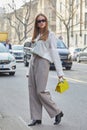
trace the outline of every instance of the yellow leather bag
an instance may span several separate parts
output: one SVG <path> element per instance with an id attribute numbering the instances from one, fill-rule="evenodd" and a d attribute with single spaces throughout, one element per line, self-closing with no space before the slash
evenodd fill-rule
<path id="1" fill-rule="evenodd" d="M 55 90 L 56 91 L 60 93 L 62 93 L 66 91 L 68 88 L 69 90 L 69 85 L 67 80 L 65 79 L 64 78 L 63 82 L 58 82 L 56 87 Z"/>

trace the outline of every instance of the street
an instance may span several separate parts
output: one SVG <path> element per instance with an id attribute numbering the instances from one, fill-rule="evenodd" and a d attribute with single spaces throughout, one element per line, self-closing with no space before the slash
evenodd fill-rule
<path id="1" fill-rule="evenodd" d="M 44 108 L 43 112 L 42 125 L 33 127 L 33 130 L 40 130 L 38 129 L 46 130 L 50 129 L 51 130 L 75 130 L 86 130 L 87 128 L 87 64 L 83 63 L 78 63 L 74 62 L 71 70 L 64 70 L 65 77 L 69 82 L 70 87 L 67 91 L 62 94 L 55 92 L 55 87 L 57 83 L 57 76 L 56 71 L 50 71 L 49 73 L 49 77 L 47 85 L 47 89 L 49 89 L 51 93 L 52 97 L 52 99 L 56 102 L 59 107 L 64 113 L 64 117 L 63 117 L 61 122 L 58 126 L 54 126 L 53 123 L 54 123 L 54 119 L 51 119 L 45 110 Z M 0 113 L 4 115 L 15 116 L 19 116 L 28 124 L 30 121 L 29 105 L 28 94 L 28 80 L 26 76 L 26 71 L 27 73 L 28 69 L 26 66 L 25 68 L 23 63 L 17 63 L 17 68 L 15 76 L 11 76 L 4 74 L 0 74 Z"/>

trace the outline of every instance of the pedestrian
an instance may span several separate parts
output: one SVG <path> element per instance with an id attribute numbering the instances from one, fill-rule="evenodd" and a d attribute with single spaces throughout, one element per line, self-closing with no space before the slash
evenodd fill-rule
<path id="1" fill-rule="evenodd" d="M 32 50 L 32 54 L 29 66 L 29 71 L 28 82 L 29 92 L 30 110 L 31 118 L 32 122 L 27 126 L 33 126 L 37 124 L 41 124 L 42 122 L 42 106 L 45 108 L 51 118 L 55 117 L 55 120 L 54 125 L 56 125 L 60 123 L 61 119 L 62 115 L 63 117 L 63 112 L 59 109 L 55 103 L 51 98 L 50 92 L 46 90 L 46 88 L 48 76 L 50 64 L 50 62 L 54 62 L 56 69 L 58 77 L 58 79 L 63 80 L 63 76 L 64 74 L 63 72 L 61 63 L 59 55 L 57 50 L 56 49 L 56 39 L 57 41 L 55 34 L 51 31 L 49 31 L 48 26 L 48 22 L 47 17 L 43 14 L 38 14 L 36 17 L 35 22 L 33 35 L 32 39 L 32 43 L 34 46 Z"/>
<path id="2" fill-rule="evenodd" d="M 10 44 L 8 39 L 7 39 L 4 45 L 5 45 L 5 46 L 8 50 L 12 49 L 12 48 L 11 44 Z"/>

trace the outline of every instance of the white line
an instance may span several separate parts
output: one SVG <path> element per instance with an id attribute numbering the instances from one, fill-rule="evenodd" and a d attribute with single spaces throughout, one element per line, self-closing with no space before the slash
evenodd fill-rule
<path id="1" fill-rule="evenodd" d="M 65 77 L 66 78 L 69 80 L 70 80 L 81 83 L 87 83 L 86 81 L 83 81 L 76 79 Z"/>
<path id="2" fill-rule="evenodd" d="M 66 79 L 70 81 L 70 80 L 73 81 L 81 83 L 86 83 L 87 85 L 87 82 L 86 81 L 82 81 L 80 80 L 67 77 L 65 77 Z M 57 76 L 50 75 L 52 76 L 49 76 L 57 79 Z"/>
<path id="3" fill-rule="evenodd" d="M 21 121 L 25 126 L 27 128 L 30 130 L 32 130 L 32 128 L 30 128 L 20 115 L 19 118 Z"/>

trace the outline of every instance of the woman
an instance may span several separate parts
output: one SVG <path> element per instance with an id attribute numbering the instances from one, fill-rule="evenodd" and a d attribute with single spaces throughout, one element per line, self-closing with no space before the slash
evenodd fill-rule
<path id="1" fill-rule="evenodd" d="M 58 53 L 56 49 L 56 38 L 53 32 L 49 31 L 48 28 L 48 22 L 47 18 L 44 14 L 40 14 L 36 16 L 35 22 L 34 31 L 32 39 L 32 43 L 34 46 L 34 48 L 32 50 L 32 55 L 29 68 L 29 78 L 28 82 L 29 90 L 30 108 L 30 112 L 32 121 L 28 126 L 33 126 L 37 124 L 41 124 L 42 122 L 42 106 L 45 108 L 51 118 L 55 117 L 55 121 L 54 123 L 55 125 L 60 123 L 61 119 L 61 118 L 63 115 L 63 113 L 52 100 L 49 92 L 45 90 L 47 89 L 46 88 L 48 76 L 50 64 L 50 62 L 54 62 L 56 69 L 58 77 L 58 79 L 63 80 L 63 74 L 64 76 L 62 69 L 61 62 Z"/>

